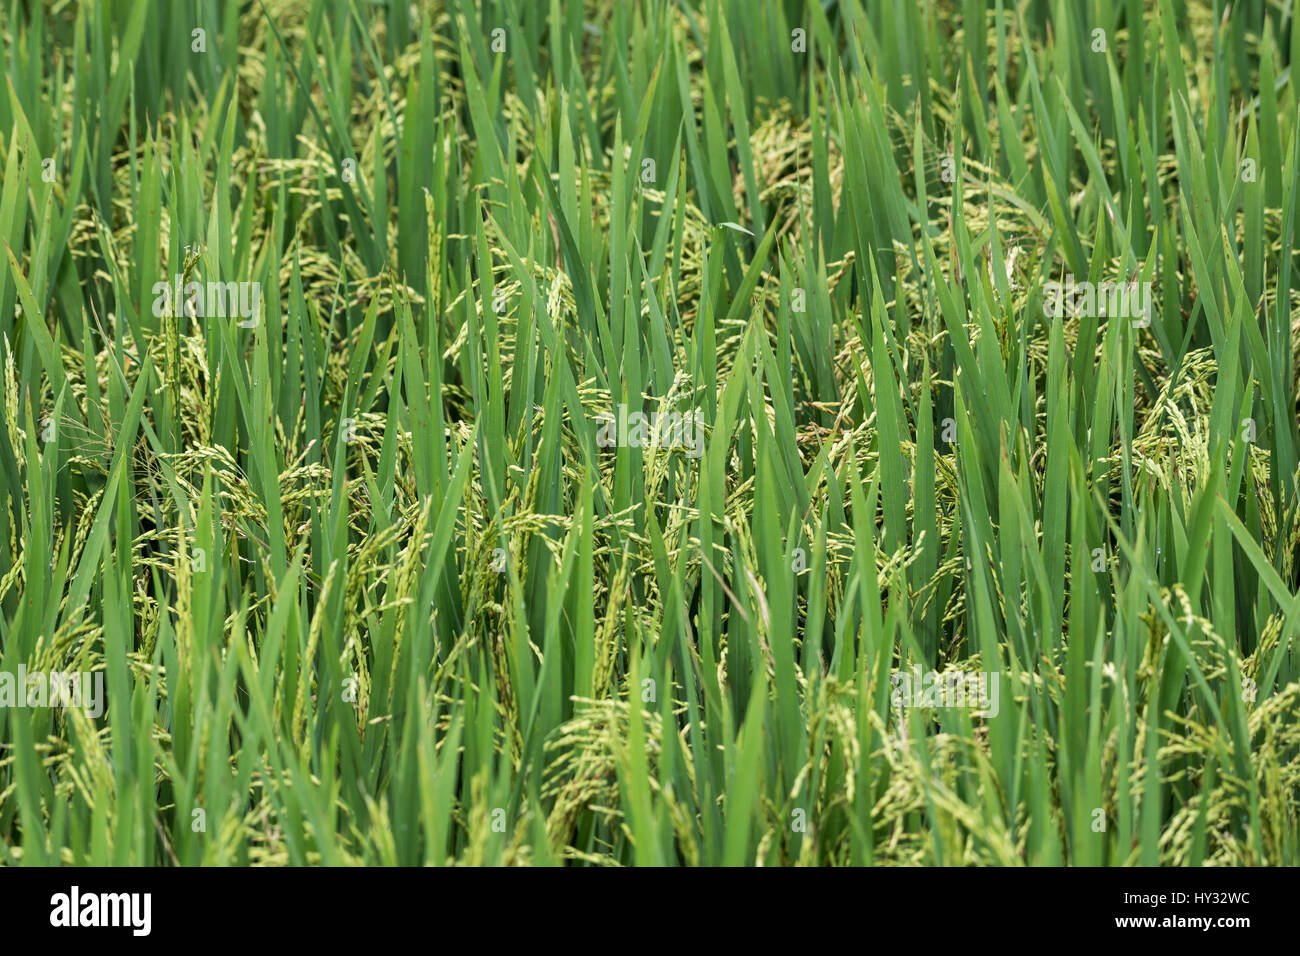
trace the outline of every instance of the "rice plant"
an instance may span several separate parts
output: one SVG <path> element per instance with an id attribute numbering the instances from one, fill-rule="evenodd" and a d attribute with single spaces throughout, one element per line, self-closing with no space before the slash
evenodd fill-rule
<path id="1" fill-rule="evenodd" d="M 1300 862 L 1300 434 L 1296 382 L 1300 287 L 1295 248 L 1300 139 L 1295 4 L 1270 0 L 325 0 L 32 2 L 0 1 L 0 364 L 0 860 L 9 865 L 1294 865 Z"/>

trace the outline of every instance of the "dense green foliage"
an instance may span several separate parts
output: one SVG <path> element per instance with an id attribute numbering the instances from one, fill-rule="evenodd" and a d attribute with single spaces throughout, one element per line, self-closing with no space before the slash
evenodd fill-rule
<path id="1" fill-rule="evenodd" d="M 389 0 L 117 0 L 79 4 L 0 0 L 0 241 L 0 672 L 100 672 L 108 709 L 0 706 L 0 861 L 45 864 L 1300 864 L 1299 444 L 1296 391 L 1298 101 L 1291 69 L 1300 49 L 1292 2 L 1120 0 Z M 980 673 L 1000 691 L 995 706 L 898 706 L 899 675 Z M 1053 308 L 1053 282 L 1150 289 L 1150 318 Z M 159 309 L 159 286 L 257 282 L 260 310 Z M 645 414 L 658 432 L 622 434 L 619 406 Z"/>

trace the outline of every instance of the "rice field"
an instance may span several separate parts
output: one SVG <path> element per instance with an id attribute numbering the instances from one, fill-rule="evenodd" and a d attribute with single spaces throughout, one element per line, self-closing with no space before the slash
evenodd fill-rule
<path id="1" fill-rule="evenodd" d="M 1298 11 L 1288 0 L 184 0 L 0 2 L 0 862 L 11 866 L 1271 866 L 1300 864 L 1300 411 L 1297 406 Z"/>

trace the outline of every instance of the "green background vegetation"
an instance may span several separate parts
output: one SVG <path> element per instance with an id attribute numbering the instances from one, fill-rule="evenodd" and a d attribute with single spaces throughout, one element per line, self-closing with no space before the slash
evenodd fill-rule
<path id="1" fill-rule="evenodd" d="M 103 670 L 108 713 L 0 707 L 0 858 L 10 863 L 229 864 L 1296 864 L 1300 791 L 1300 628 L 1295 233 L 1298 143 L 1293 3 L 915 0 L 531 0 L 26 3 L 2 0 L 0 113 L 0 670 Z M 1152 283 L 1152 324 L 1044 313 L 1043 285 L 1070 275 Z M 256 329 L 224 317 L 154 316 L 154 284 L 180 273 L 202 281 L 261 282 L 264 312 Z M 892 708 L 890 674 L 913 668 L 997 674 L 1000 710 Z M 621 402 L 644 411 L 702 411 L 706 449 L 596 446 L 599 417 Z"/>

